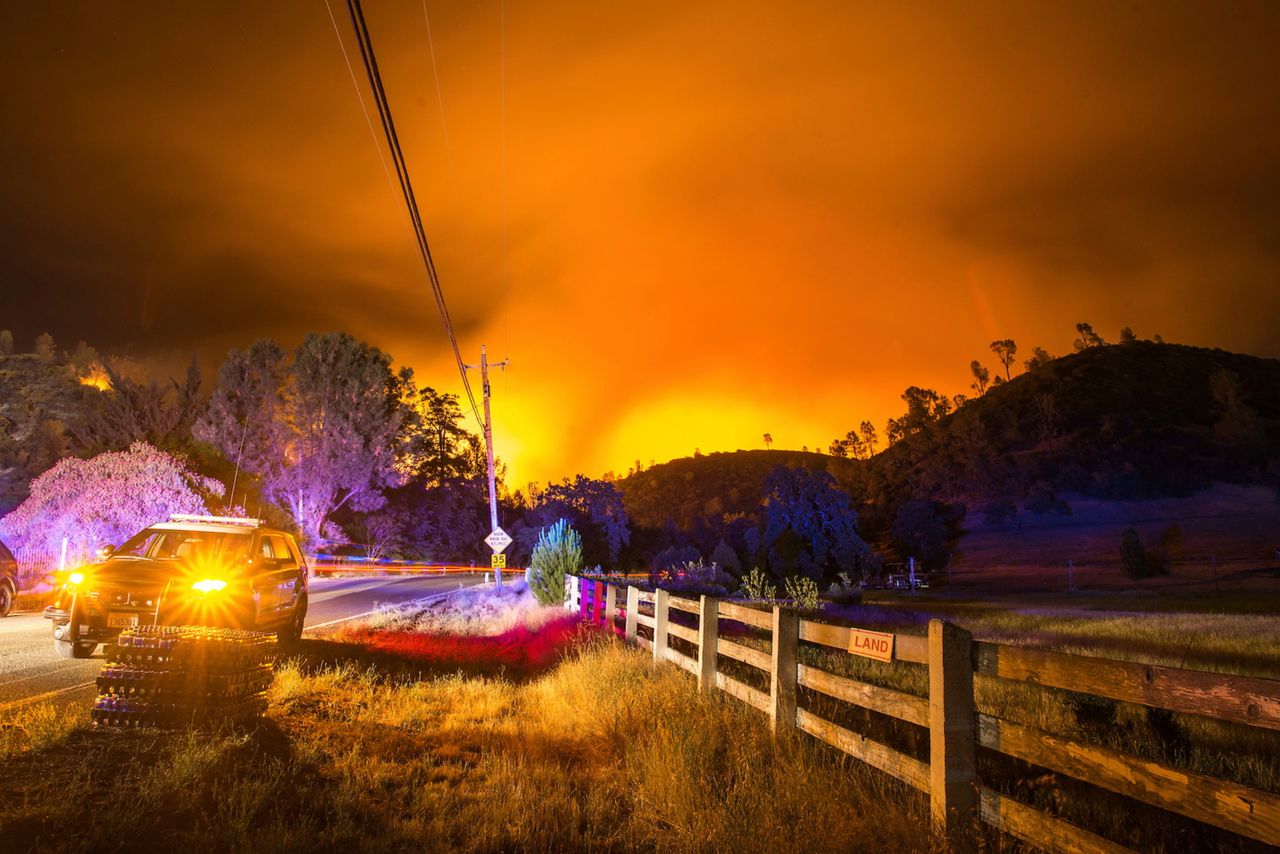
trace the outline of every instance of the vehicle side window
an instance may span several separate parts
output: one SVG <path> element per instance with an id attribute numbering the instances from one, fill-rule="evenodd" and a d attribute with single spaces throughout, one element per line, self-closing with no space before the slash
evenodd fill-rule
<path id="1" fill-rule="evenodd" d="M 282 537 L 276 536 L 265 537 L 263 541 L 269 541 L 275 558 L 279 563 L 280 569 L 294 569 L 299 565 Z"/>
<path id="2" fill-rule="evenodd" d="M 258 557 L 273 561 L 277 559 L 271 537 L 264 536 L 260 539 L 257 554 Z"/>

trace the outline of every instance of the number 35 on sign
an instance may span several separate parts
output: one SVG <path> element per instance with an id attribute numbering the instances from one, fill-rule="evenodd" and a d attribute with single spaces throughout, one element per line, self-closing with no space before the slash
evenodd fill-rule
<path id="1" fill-rule="evenodd" d="M 506 554 L 496 553 L 491 556 L 491 569 L 506 569 Z"/>

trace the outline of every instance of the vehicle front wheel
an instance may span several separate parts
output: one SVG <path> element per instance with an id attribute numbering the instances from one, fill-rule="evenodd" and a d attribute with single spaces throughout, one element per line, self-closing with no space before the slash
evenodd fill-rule
<path id="1" fill-rule="evenodd" d="M 73 642 L 54 639 L 53 644 L 59 657 L 69 659 L 86 659 L 92 656 L 98 646 L 97 642 Z"/>
<path id="2" fill-rule="evenodd" d="M 307 607 L 307 601 L 305 597 L 299 597 L 288 624 L 277 631 L 277 642 L 283 645 L 291 645 L 297 643 L 300 639 L 304 630 Z"/>
<path id="3" fill-rule="evenodd" d="M 12 588 L 6 583 L 0 582 L 0 618 L 8 616 L 12 608 L 14 596 Z"/>

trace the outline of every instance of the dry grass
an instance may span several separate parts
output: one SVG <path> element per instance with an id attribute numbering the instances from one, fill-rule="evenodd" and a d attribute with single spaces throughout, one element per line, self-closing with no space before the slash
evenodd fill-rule
<path id="1" fill-rule="evenodd" d="M 672 667 L 655 667 L 646 654 L 594 633 L 580 633 L 557 665 L 519 680 L 436 672 L 407 680 L 353 646 L 349 662 L 320 665 L 338 644 L 320 642 L 278 670 L 267 720 L 253 731 L 209 733 L 96 732 L 34 709 L 22 735 L 6 736 L 7 761 L 0 768 L 0 836 L 7 850 L 84 850 L 371 851 L 730 850 L 749 851 L 922 850 L 928 848 L 924 800 L 806 739 L 771 740 L 764 717 L 722 695 L 700 696 L 689 677 Z"/>

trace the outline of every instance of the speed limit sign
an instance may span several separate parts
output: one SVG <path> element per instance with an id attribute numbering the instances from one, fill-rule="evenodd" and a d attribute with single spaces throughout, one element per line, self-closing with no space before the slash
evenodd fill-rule
<path id="1" fill-rule="evenodd" d="M 496 553 L 491 556 L 491 569 L 506 569 L 506 554 Z"/>

